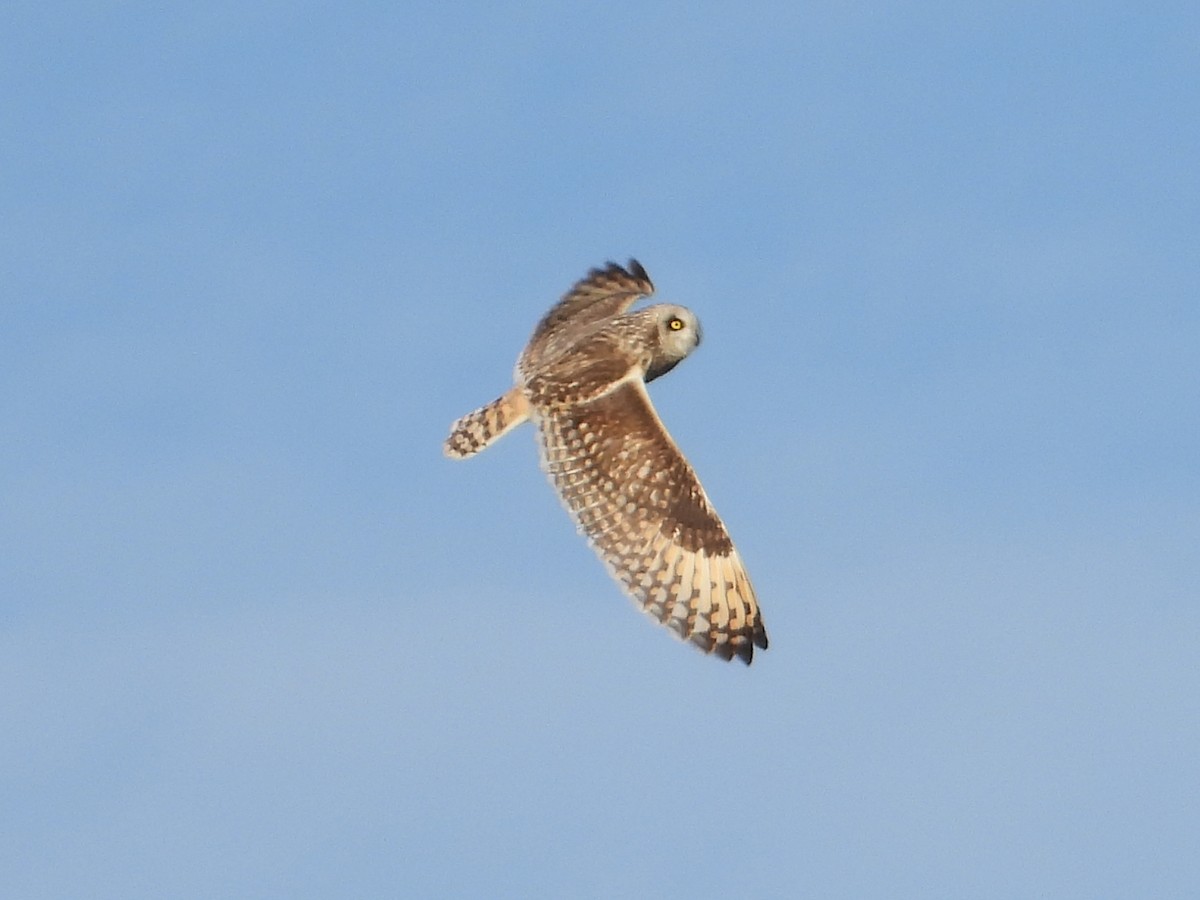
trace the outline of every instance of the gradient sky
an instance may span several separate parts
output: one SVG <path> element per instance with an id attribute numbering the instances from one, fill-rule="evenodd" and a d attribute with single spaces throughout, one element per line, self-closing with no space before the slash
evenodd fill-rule
<path id="1" fill-rule="evenodd" d="M 17 898 L 306 897 L 1197 897 L 1200 882 L 1200 14 L 1195 3 L 59 3 L 13 3 L 0 16 L 0 721 L 0 896 Z M 665 299 L 688 304 L 705 323 L 704 347 L 652 389 L 656 404 L 734 534 L 757 587 L 772 645 L 749 669 L 702 657 L 636 613 L 577 536 L 539 471 L 528 429 L 464 464 L 444 460 L 439 447 L 450 421 L 507 388 L 516 355 L 543 310 L 591 266 L 637 256 Z"/>

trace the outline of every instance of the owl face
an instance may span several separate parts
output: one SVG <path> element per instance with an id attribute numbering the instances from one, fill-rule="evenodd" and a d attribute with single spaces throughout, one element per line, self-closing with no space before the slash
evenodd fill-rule
<path id="1" fill-rule="evenodd" d="M 663 304 L 655 307 L 659 337 L 659 344 L 664 354 L 680 359 L 691 353 L 701 343 L 702 333 L 700 324 L 693 311 L 681 306 Z"/>
<path id="2" fill-rule="evenodd" d="M 694 313 L 685 307 L 662 303 L 649 308 L 646 312 L 653 312 L 657 339 L 652 362 L 646 374 L 647 382 L 669 371 L 696 348 L 701 343 L 702 333 L 700 324 Z"/>

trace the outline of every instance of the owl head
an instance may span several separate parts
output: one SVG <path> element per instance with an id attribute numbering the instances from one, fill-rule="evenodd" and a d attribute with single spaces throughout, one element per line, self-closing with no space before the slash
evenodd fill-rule
<path id="1" fill-rule="evenodd" d="M 655 332 L 650 344 L 653 349 L 653 356 L 644 380 L 649 381 L 668 372 L 693 351 L 701 343 L 702 333 L 699 321 L 692 311 L 684 307 L 671 304 L 657 304 L 644 310 L 652 322 Z"/>

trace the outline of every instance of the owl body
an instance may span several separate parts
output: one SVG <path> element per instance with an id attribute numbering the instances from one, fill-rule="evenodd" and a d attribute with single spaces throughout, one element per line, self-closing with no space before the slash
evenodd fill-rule
<path id="1" fill-rule="evenodd" d="M 766 649 L 767 641 L 752 586 L 730 538 L 693 471 L 668 434 L 651 403 L 645 384 L 669 372 L 701 343 L 700 322 L 690 310 L 673 304 L 658 304 L 629 313 L 634 301 L 653 292 L 653 286 L 641 265 L 631 260 L 627 269 L 615 264 L 591 271 L 544 316 L 516 363 L 513 388 L 500 398 L 455 422 L 445 445 L 446 454 L 457 459 L 473 455 L 520 423 L 529 419 L 537 430 L 542 466 L 577 525 L 625 592 L 647 613 L 705 651 L 750 663 L 754 647 Z"/>
<path id="2" fill-rule="evenodd" d="M 582 335 L 578 341 L 559 349 L 553 356 L 540 360 L 532 372 L 519 361 L 515 371 L 517 384 L 525 387 L 527 396 L 537 410 L 584 403 L 604 394 L 626 379 L 639 378 L 647 382 L 667 372 L 693 351 L 701 339 L 699 323 L 692 311 L 680 306 L 659 304 L 637 312 L 620 316 Z"/>

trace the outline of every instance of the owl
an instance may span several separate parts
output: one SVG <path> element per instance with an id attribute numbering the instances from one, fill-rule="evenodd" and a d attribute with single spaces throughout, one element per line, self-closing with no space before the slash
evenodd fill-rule
<path id="1" fill-rule="evenodd" d="M 655 290 L 644 268 L 634 259 L 625 267 L 612 263 L 589 272 L 544 315 L 516 363 L 513 387 L 503 396 L 456 421 L 443 447 L 447 457 L 469 458 L 528 419 L 536 429 L 542 466 L 574 521 L 624 591 L 639 607 L 682 639 L 727 661 L 736 656 L 749 665 L 755 649 L 769 645 L 754 591 L 738 553 L 693 470 L 672 439 L 651 403 L 646 384 L 672 370 L 700 344 L 702 332 L 695 314 L 680 305 L 657 304 L 631 312 L 634 303 Z"/>

